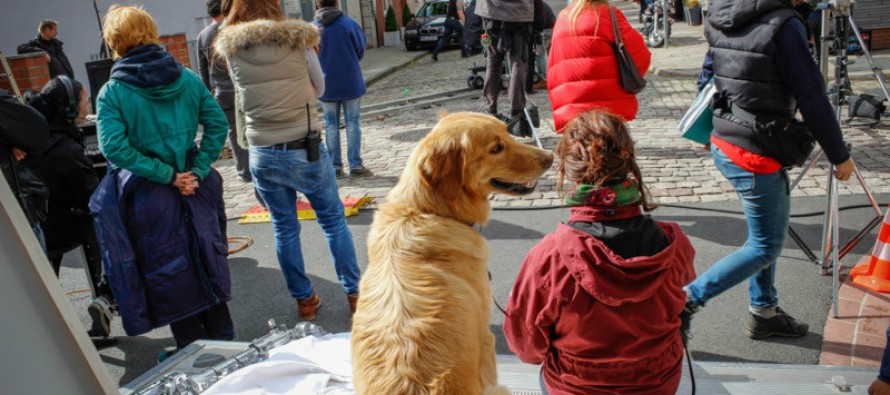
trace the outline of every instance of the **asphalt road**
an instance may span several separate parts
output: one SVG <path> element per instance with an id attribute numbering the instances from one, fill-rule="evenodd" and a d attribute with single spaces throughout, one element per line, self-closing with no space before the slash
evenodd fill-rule
<path id="1" fill-rule="evenodd" d="M 810 334 L 803 338 L 753 341 L 745 337 L 744 326 L 747 307 L 747 286 L 742 284 L 715 299 L 694 317 L 692 351 L 696 360 L 816 364 L 821 348 L 823 328 L 831 300 L 831 278 L 820 275 L 795 244 L 788 239 L 779 265 L 777 286 L 783 309 L 810 324 Z M 253 246 L 230 257 L 234 299 L 230 304 L 239 341 L 248 341 L 266 333 L 266 322 L 270 317 L 291 326 L 298 322 L 295 302 L 288 294 L 275 256 L 274 239 L 270 224 L 239 225 L 233 220 L 229 225 L 229 236 L 251 236 L 255 241 Z M 526 252 L 559 222 L 567 219 L 568 209 L 495 211 L 482 232 L 489 242 L 492 253 L 490 267 L 493 277 L 493 293 L 503 304 Z M 709 211 L 662 207 L 654 215 L 661 220 L 678 222 L 690 238 L 696 250 L 695 266 L 698 274 L 743 243 L 746 231 L 743 217 Z M 320 228 L 313 221 L 303 221 L 302 239 L 307 270 L 323 303 L 315 322 L 330 332 L 344 332 L 350 329 L 347 301 L 337 281 Z M 119 319 L 115 319 L 113 331 L 117 344 L 99 349 L 101 356 L 113 377 L 122 385 L 154 366 L 158 352 L 174 344 L 168 329 L 162 328 L 137 337 L 125 337 Z M 61 278 L 63 289 L 72 293 L 69 298 L 86 328 L 89 321 L 86 310 L 89 300 L 88 293 L 76 292 L 87 287 L 78 254 L 69 254 L 63 263 Z M 364 211 L 359 215 L 348 219 L 355 241 L 361 268 L 367 264 L 366 236 L 374 211 Z M 873 213 L 865 209 L 854 209 L 841 212 L 841 239 L 846 240 L 868 221 Z M 808 242 L 817 245 L 821 234 L 821 216 L 792 219 L 792 224 Z M 825 203 L 820 198 L 794 198 L 792 208 L 795 213 L 821 211 Z M 497 353 L 510 353 L 501 333 L 502 314 L 493 309 L 490 325 L 498 340 Z M 868 253 L 876 237 L 874 231 L 842 262 L 847 265 L 855 264 L 861 255 Z M 695 208 L 740 210 L 738 201 L 708 204 L 695 204 Z M 866 203 L 863 196 L 843 196 L 840 205 L 845 206 Z M 878 201 L 886 203 L 890 197 L 881 195 Z"/>

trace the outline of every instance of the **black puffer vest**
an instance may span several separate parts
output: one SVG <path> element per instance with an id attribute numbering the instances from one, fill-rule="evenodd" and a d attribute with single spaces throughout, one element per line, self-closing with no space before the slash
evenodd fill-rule
<path id="1" fill-rule="evenodd" d="M 797 15 L 786 1 L 778 0 L 733 1 L 729 0 L 714 1 L 708 17 L 705 33 L 713 55 L 716 86 L 730 101 L 753 113 L 763 112 L 791 116 L 796 110 L 796 103 L 791 92 L 783 85 L 778 73 L 774 56 L 776 50 L 775 37 L 781 26 L 790 19 Z"/>
<path id="2" fill-rule="evenodd" d="M 758 120 L 774 120 L 783 123 L 793 117 L 798 107 L 791 91 L 784 86 L 777 70 L 775 38 L 781 26 L 796 15 L 787 0 L 715 0 L 710 8 L 705 30 L 713 58 L 714 77 L 718 92 L 718 96 L 756 116 Z M 716 137 L 754 153 L 766 154 L 752 142 L 750 124 L 730 114 L 728 109 L 721 109 L 721 103 L 718 99 L 715 103 L 715 129 L 713 133 Z M 735 124 L 726 124 L 728 120 Z"/>

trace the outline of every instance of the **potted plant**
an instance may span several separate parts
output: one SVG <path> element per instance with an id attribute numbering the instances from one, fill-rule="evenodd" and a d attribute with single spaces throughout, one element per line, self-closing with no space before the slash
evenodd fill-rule
<path id="1" fill-rule="evenodd" d="M 684 12 L 686 16 L 686 20 L 689 25 L 693 26 L 697 26 L 702 24 L 702 9 L 701 5 L 700 0 L 684 0 Z"/>
<path id="2" fill-rule="evenodd" d="M 405 26 L 413 19 L 413 15 L 411 11 L 407 2 L 404 5 L 402 12 L 402 22 L 400 30 L 400 37 L 404 38 Z"/>
<path id="3" fill-rule="evenodd" d="M 384 37 L 384 46 L 396 46 L 400 45 L 400 43 L 398 27 L 393 7 L 390 5 L 387 9 L 385 16 Z"/>

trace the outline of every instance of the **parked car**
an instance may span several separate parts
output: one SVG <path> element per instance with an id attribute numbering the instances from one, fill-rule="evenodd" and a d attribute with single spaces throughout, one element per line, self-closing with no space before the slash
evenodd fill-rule
<path id="1" fill-rule="evenodd" d="M 444 33 L 444 24 L 448 2 L 447 0 L 433 0 L 425 3 L 417 12 L 414 17 L 405 27 L 404 41 L 407 50 L 415 50 L 421 48 L 430 49 L 435 47 L 439 39 Z M 449 44 L 457 44 L 459 41 L 457 34 L 453 33 Z"/>

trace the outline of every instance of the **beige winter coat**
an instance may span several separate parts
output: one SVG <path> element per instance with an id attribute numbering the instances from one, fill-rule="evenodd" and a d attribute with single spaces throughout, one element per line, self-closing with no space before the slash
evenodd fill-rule
<path id="1" fill-rule="evenodd" d="M 316 93 L 310 81 L 307 63 L 306 48 L 317 46 L 319 41 L 318 31 L 312 24 L 299 20 L 274 21 L 268 20 L 256 20 L 235 25 L 221 27 L 215 42 L 215 49 L 218 56 L 226 57 L 230 70 L 230 75 L 238 93 L 240 107 L 245 116 L 247 140 L 251 146 L 264 146 L 283 143 L 304 138 L 310 127 L 316 131 L 322 127 L 316 112 Z"/>

